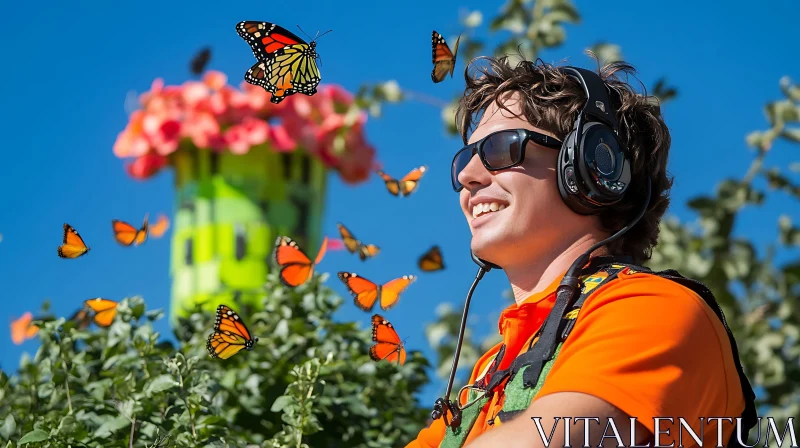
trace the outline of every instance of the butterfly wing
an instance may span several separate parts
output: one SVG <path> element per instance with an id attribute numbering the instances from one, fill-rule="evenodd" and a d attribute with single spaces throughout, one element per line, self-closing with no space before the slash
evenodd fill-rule
<path id="1" fill-rule="evenodd" d="M 454 70 L 456 55 L 451 51 L 444 38 L 437 32 L 433 30 L 432 37 L 432 56 L 434 67 L 431 76 L 434 83 L 438 83 L 444 80 L 448 72 L 451 76 Z M 460 39 L 460 35 L 455 46 L 456 52 Z"/>
<path id="2" fill-rule="evenodd" d="M 170 221 L 168 217 L 160 213 L 157 222 L 153 225 L 149 227 L 149 232 L 152 237 L 159 238 L 163 236 L 170 227 Z"/>
<path id="3" fill-rule="evenodd" d="M 382 171 L 378 170 L 377 173 L 384 181 L 386 185 L 387 190 L 393 195 L 398 196 L 400 190 L 400 186 L 398 181 Z"/>
<path id="4" fill-rule="evenodd" d="M 59 257 L 73 259 L 86 254 L 90 249 L 85 243 L 77 231 L 71 226 L 65 223 L 63 227 L 64 231 L 63 240 L 63 244 L 59 246 L 57 252 Z"/>
<path id="5" fill-rule="evenodd" d="M 219 305 L 217 309 L 214 330 L 219 331 L 228 331 L 237 335 L 248 341 L 253 339 L 248 329 L 238 314 L 229 307 L 225 305 Z"/>
<path id="6" fill-rule="evenodd" d="M 354 273 L 344 272 L 339 272 L 338 277 L 345 285 L 353 296 L 355 305 L 364 311 L 370 311 L 374 305 L 378 296 L 379 288 L 377 284 Z"/>
<path id="7" fill-rule="evenodd" d="M 439 246 L 435 245 L 418 259 L 418 267 L 423 271 L 429 272 L 441 270 L 445 268 L 442 255 Z"/>
<path id="8" fill-rule="evenodd" d="M 399 295 L 412 283 L 416 280 L 416 277 L 412 275 L 407 275 L 390 281 L 383 285 L 380 292 L 381 296 L 380 301 L 380 305 L 383 310 L 387 310 L 397 304 L 399 299 Z"/>
<path id="9" fill-rule="evenodd" d="M 246 341 L 242 337 L 230 332 L 225 332 L 215 331 L 208 337 L 207 344 L 207 350 L 212 357 L 220 359 L 227 359 L 234 355 L 246 347 Z"/>
<path id="10" fill-rule="evenodd" d="M 116 241 L 123 246 L 129 246 L 133 244 L 137 237 L 139 230 L 133 226 L 126 222 L 118 220 L 112 220 L 112 227 Z"/>
<path id="11" fill-rule="evenodd" d="M 326 235 L 323 239 L 321 246 L 314 261 L 314 265 L 318 265 L 321 261 L 326 253 L 328 239 Z"/>
<path id="12" fill-rule="evenodd" d="M 367 258 L 376 256 L 380 251 L 379 247 L 372 244 L 366 245 L 362 244 L 359 248 L 359 256 L 362 261 L 366 260 Z"/>
<path id="13" fill-rule="evenodd" d="M 372 316 L 372 338 L 375 343 L 370 350 L 370 357 L 375 361 L 386 360 L 390 362 L 397 362 L 401 365 L 405 363 L 406 357 L 406 352 L 400 339 L 392 324 L 380 315 L 376 314 Z"/>
<path id="14" fill-rule="evenodd" d="M 207 342 L 207 350 L 212 357 L 223 359 L 229 358 L 243 349 L 252 350 L 258 339 L 252 337 L 248 329 L 238 314 L 226 305 L 222 304 L 217 308 L 213 333 L 209 335 Z"/>
<path id="15" fill-rule="evenodd" d="M 246 73 L 244 78 L 249 83 L 259 86 L 272 93 L 271 102 L 277 104 L 290 95 L 298 92 L 313 96 L 321 79 L 321 75 L 316 64 L 316 58 L 315 43 L 309 44 L 284 28 L 273 23 L 253 21 L 244 21 L 237 24 L 237 32 L 250 46 L 259 62 L 253 65 Z"/>
<path id="16" fill-rule="evenodd" d="M 285 286 L 296 287 L 306 282 L 313 275 L 313 266 L 311 261 L 292 239 L 286 236 L 280 236 L 275 243 L 275 259 L 281 270 L 278 277 Z"/>
<path id="17" fill-rule="evenodd" d="M 211 55 L 211 50 L 209 47 L 205 47 L 198 52 L 192 59 L 190 63 L 190 69 L 191 73 L 197 76 L 201 75 L 204 71 L 210 59 Z"/>
<path id="18" fill-rule="evenodd" d="M 142 227 L 137 232 L 134 239 L 134 242 L 137 246 L 142 244 L 146 241 L 148 233 L 149 228 L 148 223 L 148 216 L 146 213 Z"/>
<path id="19" fill-rule="evenodd" d="M 355 253 L 359 248 L 361 244 L 347 228 L 341 223 L 337 223 L 337 226 L 342 237 L 342 240 L 345 246 L 350 253 Z"/>
<path id="20" fill-rule="evenodd" d="M 98 326 L 105 327 L 109 327 L 112 323 L 117 311 L 117 302 L 102 298 L 95 298 L 84 301 L 84 305 L 95 312 L 94 321 Z"/>
<path id="21" fill-rule="evenodd" d="M 421 166 L 416 168 L 410 172 L 399 181 L 400 190 L 404 196 L 407 196 L 414 192 L 417 189 L 419 180 L 421 179 L 427 170 L 427 166 Z"/>
<path id="22" fill-rule="evenodd" d="M 14 321 L 10 325 L 12 342 L 16 345 L 20 345 L 26 340 L 35 336 L 39 328 L 31 323 L 34 319 L 30 312 L 25 312 L 22 317 Z"/>

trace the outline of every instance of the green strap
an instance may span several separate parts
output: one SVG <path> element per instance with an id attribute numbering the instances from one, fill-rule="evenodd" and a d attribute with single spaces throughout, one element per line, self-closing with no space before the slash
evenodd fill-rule
<path id="1" fill-rule="evenodd" d="M 438 448 L 458 448 L 462 447 L 465 441 L 476 421 L 481 411 L 490 398 L 487 396 L 480 399 L 468 407 L 462 410 L 462 420 L 460 425 L 455 428 L 446 427 L 445 432 L 445 436 Z M 468 402 L 476 398 L 477 393 L 470 390 L 468 397 Z"/>

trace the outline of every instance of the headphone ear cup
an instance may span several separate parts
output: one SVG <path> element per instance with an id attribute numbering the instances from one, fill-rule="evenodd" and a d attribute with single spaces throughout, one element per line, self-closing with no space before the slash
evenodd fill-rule
<path id="1" fill-rule="evenodd" d="M 558 157 L 557 172 L 557 182 L 562 199 L 568 203 L 573 195 L 578 194 L 577 183 L 574 172 L 575 167 L 574 160 L 574 145 L 575 131 L 571 131 L 567 136 L 562 144 Z"/>

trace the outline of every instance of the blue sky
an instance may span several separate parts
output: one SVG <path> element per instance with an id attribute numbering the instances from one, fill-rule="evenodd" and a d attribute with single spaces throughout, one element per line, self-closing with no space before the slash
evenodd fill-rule
<path id="1" fill-rule="evenodd" d="M 324 83 L 337 83 L 354 92 L 361 83 L 395 79 L 403 87 L 445 100 L 463 88 L 463 61 L 459 61 L 455 76 L 438 85 L 430 82 L 430 32 L 435 29 L 450 39 L 462 31 L 458 16 L 474 9 L 491 18 L 503 4 L 499 1 L 351 2 L 306 1 L 300 6 L 271 8 L 264 2 L 228 6 L 201 0 L 164 2 L 17 2 L 0 6 L 3 106 L 0 110 L 3 162 L 0 173 L 0 298 L 3 302 L 0 365 L 11 371 L 22 352 L 35 353 L 37 341 L 12 346 L 7 323 L 49 299 L 56 314 L 68 315 L 86 298 L 101 296 L 113 299 L 142 294 L 150 308 L 168 308 L 170 281 L 168 272 L 169 238 L 154 240 L 137 249 L 120 248 L 110 237 L 109 220 L 116 218 L 138 223 L 145 213 L 172 212 L 174 195 L 169 171 L 143 183 L 127 177 L 110 148 L 128 120 L 123 105 L 128 91 L 145 92 L 157 76 L 174 85 L 188 79 L 188 62 L 198 49 L 211 44 L 214 53 L 209 68 L 225 72 L 236 86 L 254 57 L 233 29 L 239 20 L 267 20 L 292 29 L 299 23 L 309 34 L 334 29 L 318 41 Z M 668 169 L 676 176 L 670 213 L 686 221 L 694 218 L 683 204 L 695 194 L 710 193 L 723 177 L 742 177 L 753 155 L 743 141 L 748 132 L 767 127 L 762 105 L 781 96 L 777 81 L 785 74 L 800 80 L 800 69 L 794 45 L 798 4 L 786 0 L 763 3 L 728 2 L 723 11 L 710 3 L 670 3 L 671 9 L 641 2 L 576 2 L 583 19 L 580 25 L 567 27 L 566 45 L 539 55 L 551 63 L 567 58 L 571 64 L 593 67 L 582 50 L 602 40 L 620 44 L 626 60 L 635 65 L 648 88 L 661 75 L 678 88 L 681 96 L 664 110 L 674 140 Z M 359 186 L 344 185 L 335 174 L 330 174 L 323 232 L 336 237 L 336 221 L 343 221 L 359 238 L 382 247 L 380 256 L 364 264 L 347 252 L 332 252 L 321 262 L 321 271 L 352 270 L 381 283 L 404 274 L 420 275 L 397 307 L 385 313 L 406 340 L 407 348 L 432 355 L 424 336 L 424 325 L 434 320 L 436 304 L 447 301 L 459 308 L 476 270 L 468 256 L 469 232 L 449 183 L 449 164 L 461 141 L 445 134 L 438 107 L 409 102 L 386 107 L 382 118 L 368 120 L 367 133 L 388 173 L 398 176 L 423 163 L 430 168 L 418 191 L 408 199 L 390 197 L 377 175 Z M 735 231 L 765 245 L 775 240 L 777 218 L 782 212 L 800 220 L 796 204 L 777 193 L 763 207 L 747 211 Z M 509 287 L 502 273 L 491 272 L 481 283 L 473 301 L 471 324 L 480 336 L 496 331 L 497 313 L 506 302 L 500 294 Z M 64 261 L 55 256 L 64 221 L 76 226 L 95 251 L 76 262 Z M 443 273 L 419 274 L 415 259 L 433 244 L 441 245 L 448 268 Z M 797 159 L 796 147 L 780 143 L 768 154 L 767 165 L 786 166 Z M 337 318 L 368 323 L 369 316 L 347 302 Z M 434 382 L 420 396 L 426 404 L 443 391 L 443 382 Z M 344 287 L 332 276 L 327 283 L 345 297 Z M 169 331 L 165 319 L 157 327 L 164 335 Z"/>

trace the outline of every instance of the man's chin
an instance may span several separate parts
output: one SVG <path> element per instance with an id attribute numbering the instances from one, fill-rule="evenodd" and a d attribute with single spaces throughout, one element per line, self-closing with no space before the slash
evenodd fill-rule
<path id="1" fill-rule="evenodd" d="M 474 255 L 483 260 L 500 265 L 503 258 L 503 248 L 500 243 L 490 240 L 485 240 L 473 237 L 471 244 L 471 250 Z"/>

